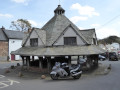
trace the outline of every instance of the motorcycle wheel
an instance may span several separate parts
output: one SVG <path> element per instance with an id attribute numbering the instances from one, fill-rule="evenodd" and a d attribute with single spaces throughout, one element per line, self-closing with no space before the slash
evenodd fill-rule
<path id="1" fill-rule="evenodd" d="M 58 78 L 56 75 L 52 74 L 50 75 L 53 80 L 57 80 Z"/>
<path id="2" fill-rule="evenodd" d="M 79 79 L 81 76 L 81 74 L 73 77 L 75 79 Z"/>

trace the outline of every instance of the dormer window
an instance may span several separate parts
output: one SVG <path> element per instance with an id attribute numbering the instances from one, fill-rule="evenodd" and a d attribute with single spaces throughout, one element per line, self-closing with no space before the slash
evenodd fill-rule
<path id="1" fill-rule="evenodd" d="M 34 46 L 38 46 L 38 38 L 31 38 L 30 41 L 30 45 L 34 47 Z"/>
<path id="2" fill-rule="evenodd" d="M 77 42 L 76 37 L 64 37 L 64 45 L 77 45 Z"/>

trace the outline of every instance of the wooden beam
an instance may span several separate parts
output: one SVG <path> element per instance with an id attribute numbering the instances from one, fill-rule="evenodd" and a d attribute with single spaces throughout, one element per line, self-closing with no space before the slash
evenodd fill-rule
<path id="1" fill-rule="evenodd" d="M 32 61 L 34 61 L 34 56 L 32 56 Z"/>
<path id="2" fill-rule="evenodd" d="M 68 56 L 68 65 L 71 66 L 71 56 Z"/>
<path id="3" fill-rule="evenodd" d="M 79 55 L 77 59 L 77 65 L 79 63 L 80 57 Z"/>
<path id="4" fill-rule="evenodd" d="M 50 62 L 51 58 L 52 57 L 47 57 L 48 64 L 47 62 L 48 71 L 50 72 L 52 67 L 51 66 L 51 60 Z"/>
<path id="5" fill-rule="evenodd" d="M 26 56 L 27 65 L 29 68 L 30 64 L 30 56 Z"/>
<path id="6" fill-rule="evenodd" d="M 39 68 L 43 69 L 42 68 L 42 63 L 43 57 L 39 57 Z"/>
<path id="7" fill-rule="evenodd" d="M 21 56 L 22 60 L 23 67 L 25 65 L 24 58 L 24 56 Z"/>

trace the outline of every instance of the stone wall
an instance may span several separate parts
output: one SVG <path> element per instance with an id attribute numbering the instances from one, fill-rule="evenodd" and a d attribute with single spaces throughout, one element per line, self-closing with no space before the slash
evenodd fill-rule
<path id="1" fill-rule="evenodd" d="M 8 58 L 8 42 L 6 41 L 0 41 L 0 60 L 4 60 L 2 59 L 7 60 Z"/>

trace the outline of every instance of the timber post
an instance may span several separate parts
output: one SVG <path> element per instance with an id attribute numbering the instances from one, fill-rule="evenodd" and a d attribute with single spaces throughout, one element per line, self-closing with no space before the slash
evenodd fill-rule
<path id="1" fill-rule="evenodd" d="M 39 57 L 39 68 L 42 69 L 42 63 L 43 57 Z"/>
<path id="2" fill-rule="evenodd" d="M 68 65 L 71 66 L 71 56 L 68 56 Z"/>
<path id="3" fill-rule="evenodd" d="M 77 65 L 79 63 L 80 57 L 79 55 L 77 59 Z"/>
<path id="4" fill-rule="evenodd" d="M 34 61 L 34 56 L 32 56 L 32 61 Z"/>
<path id="5" fill-rule="evenodd" d="M 48 64 L 47 62 L 48 72 L 52 71 L 51 70 L 51 60 L 50 62 L 51 58 L 52 57 L 47 57 Z"/>
<path id="6" fill-rule="evenodd" d="M 95 66 L 98 66 L 98 55 L 95 55 Z"/>
<path id="7" fill-rule="evenodd" d="M 24 56 L 21 56 L 23 63 L 22 61 L 23 67 L 25 65 L 24 58 Z"/>
<path id="8" fill-rule="evenodd" d="M 30 56 L 26 56 L 27 65 L 28 69 L 30 65 Z"/>

